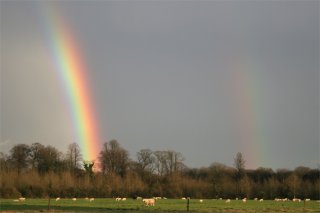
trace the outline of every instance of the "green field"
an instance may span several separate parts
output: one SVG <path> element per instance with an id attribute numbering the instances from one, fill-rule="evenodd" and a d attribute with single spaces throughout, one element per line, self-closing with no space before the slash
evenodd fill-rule
<path id="1" fill-rule="evenodd" d="M 187 201 L 179 199 L 162 199 L 156 201 L 156 205 L 151 207 L 144 206 L 142 200 L 127 199 L 126 201 L 115 201 L 115 199 L 95 199 L 92 203 L 82 198 L 78 198 L 75 202 L 70 199 L 62 199 L 58 201 L 54 199 L 50 199 L 50 211 L 55 212 L 59 211 L 74 212 L 76 211 L 81 212 L 145 212 L 153 211 L 160 212 L 187 212 Z M 216 200 L 204 199 L 201 204 L 198 199 L 190 199 L 189 208 L 190 212 L 264 212 L 320 212 L 320 203 L 315 201 L 303 202 L 294 202 L 290 201 L 286 202 L 266 201 L 261 202 L 250 200 L 244 203 L 240 200 L 233 200 L 229 203 L 226 203 L 225 200 Z M 22 212 L 47 211 L 48 207 L 48 199 L 26 199 L 26 201 L 16 202 L 12 199 L 0 199 L 0 211 Z"/>

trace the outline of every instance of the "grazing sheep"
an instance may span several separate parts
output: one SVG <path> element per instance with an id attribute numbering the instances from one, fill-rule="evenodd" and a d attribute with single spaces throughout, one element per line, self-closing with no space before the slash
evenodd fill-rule
<path id="1" fill-rule="evenodd" d="M 21 197 L 20 196 L 19 201 L 25 201 L 27 199 L 23 197 Z"/>
<path id="2" fill-rule="evenodd" d="M 198 201 L 201 203 L 203 203 L 203 200 L 201 199 Z"/>
<path id="3" fill-rule="evenodd" d="M 90 202 L 94 201 L 94 198 L 90 198 L 89 200 Z"/>
<path id="4" fill-rule="evenodd" d="M 87 197 L 85 197 L 85 200 L 89 200 L 89 198 Z"/>
<path id="5" fill-rule="evenodd" d="M 18 201 L 20 200 L 17 199 L 13 200 L 13 202 L 20 202 Z"/>
<path id="6" fill-rule="evenodd" d="M 260 199 L 259 202 L 263 202 L 263 199 Z"/>
<path id="7" fill-rule="evenodd" d="M 224 202 L 229 203 L 232 201 L 229 199 L 228 199 Z"/>
<path id="8" fill-rule="evenodd" d="M 125 201 L 126 201 L 126 198 L 123 198 L 120 200 Z"/>
<path id="9" fill-rule="evenodd" d="M 245 204 L 247 202 L 247 198 L 243 198 L 242 200 Z"/>
<path id="10" fill-rule="evenodd" d="M 306 198 L 305 200 L 306 202 L 311 200 L 312 199 Z"/>
<path id="11" fill-rule="evenodd" d="M 72 198 L 73 202 L 74 201 L 78 200 L 76 198 Z"/>
<path id="12" fill-rule="evenodd" d="M 58 197 L 57 196 L 56 201 L 59 201 L 60 199 L 60 197 Z"/>
<path id="13" fill-rule="evenodd" d="M 121 199 L 122 198 L 118 197 L 117 196 L 116 201 L 120 201 Z"/>
<path id="14" fill-rule="evenodd" d="M 258 199 L 259 198 L 254 198 L 254 201 L 257 201 Z"/>
<path id="15" fill-rule="evenodd" d="M 180 198 L 183 200 L 186 200 L 186 198 L 184 197 Z"/>
<path id="16" fill-rule="evenodd" d="M 297 198 L 293 198 L 292 201 L 295 202 L 301 202 L 301 199 Z"/>
<path id="17" fill-rule="evenodd" d="M 144 204 L 147 206 L 154 206 L 155 204 L 155 199 L 151 198 L 152 199 L 143 199 Z"/>

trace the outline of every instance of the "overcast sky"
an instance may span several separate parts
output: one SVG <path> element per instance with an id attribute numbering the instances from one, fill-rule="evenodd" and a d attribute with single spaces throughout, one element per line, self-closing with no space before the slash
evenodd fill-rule
<path id="1" fill-rule="evenodd" d="M 129 153 L 134 160 L 137 151 L 146 148 L 153 150 L 174 150 L 183 154 L 187 166 L 194 167 L 208 166 L 216 161 L 233 167 L 233 159 L 237 152 L 242 152 L 247 162 L 247 168 L 267 167 L 292 169 L 298 166 L 319 167 L 319 1 L 123 1 L 17 1 L 1 1 L 0 3 L 1 73 L 1 131 L 0 150 L 7 153 L 14 144 L 39 142 L 46 145 L 53 145 L 64 153 L 68 144 L 74 142 L 74 135 L 65 92 L 54 66 L 52 56 L 48 50 L 48 44 L 45 7 L 54 7 L 57 13 L 70 27 L 82 51 L 89 78 L 101 139 L 105 142 L 115 138 Z"/>

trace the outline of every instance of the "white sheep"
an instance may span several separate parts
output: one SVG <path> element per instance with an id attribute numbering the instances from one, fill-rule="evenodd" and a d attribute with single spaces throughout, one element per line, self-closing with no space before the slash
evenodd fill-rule
<path id="1" fill-rule="evenodd" d="M 155 204 L 155 199 L 151 198 L 152 199 L 143 199 L 144 204 L 147 206 L 154 206 Z"/>
<path id="2" fill-rule="evenodd" d="M 58 197 L 57 196 L 56 201 L 59 201 L 60 199 L 60 197 Z"/>
<path id="3" fill-rule="evenodd" d="M 122 198 L 118 197 L 117 196 L 116 201 L 120 201 L 121 199 Z"/>
<path id="4" fill-rule="evenodd" d="M 123 198 L 120 200 L 125 201 L 126 201 L 126 198 Z"/>
<path id="5" fill-rule="evenodd" d="M 94 198 L 90 198 L 89 200 L 90 202 L 94 201 Z"/>
<path id="6" fill-rule="evenodd" d="M 78 200 L 76 198 L 72 198 L 73 202 L 74 201 Z"/>
<path id="7" fill-rule="evenodd" d="M 247 202 L 247 198 L 243 198 L 242 200 L 245 204 Z"/>
<path id="8" fill-rule="evenodd" d="M 180 198 L 183 200 L 186 200 L 186 198 L 184 197 Z"/>
<path id="9" fill-rule="evenodd" d="M 25 201 L 27 199 L 23 197 L 21 197 L 20 196 L 19 201 Z"/>
<path id="10" fill-rule="evenodd" d="M 198 201 L 201 203 L 203 203 L 203 200 L 201 199 Z"/>
<path id="11" fill-rule="evenodd" d="M 13 200 L 13 202 L 20 202 L 18 201 L 20 200 L 17 199 Z"/>
<path id="12" fill-rule="evenodd" d="M 229 199 L 228 199 L 224 202 L 229 203 L 232 201 Z"/>
<path id="13" fill-rule="evenodd" d="M 307 202 L 311 200 L 312 199 L 306 198 L 305 201 Z"/>
<path id="14" fill-rule="evenodd" d="M 260 199 L 259 202 L 263 202 L 263 199 Z"/>
<path id="15" fill-rule="evenodd" d="M 292 201 L 295 202 L 301 202 L 301 199 L 297 198 L 293 198 Z"/>

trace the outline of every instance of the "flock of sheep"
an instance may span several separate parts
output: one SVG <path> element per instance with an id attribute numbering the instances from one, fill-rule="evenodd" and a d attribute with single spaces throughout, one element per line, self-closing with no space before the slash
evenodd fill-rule
<path id="1" fill-rule="evenodd" d="M 285 202 L 286 201 L 290 201 L 290 199 L 286 198 L 282 199 L 278 198 L 273 199 L 278 202 L 281 201 Z M 292 201 L 295 202 L 301 202 L 302 200 L 298 198 L 293 198 Z M 255 198 L 252 200 L 262 202 L 265 200 L 261 199 Z M 242 201 L 242 202 L 246 203 L 247 202 L 247 198 L 243 198 Z M 231 202 L 231 199 L 225 199 L 227 200 L 224 202 L 229 203 Z M 308 202 L 309 201 L 312 199 L 306 198 L 304 201 Z M 219 199 L 222 200 L 222 198 Z M 235 199 L 238 200 L 238 198 Z M 200 201 L 201 203 L 201 200 Z"/>
<path id="2" fill-rule="evenodd" d="M 164 197 L 162 197 L 145 198 L 139 197 L 135 198 L 138 200 L 142 200 L 145 206 L 155 206 L 156 200 L 161 199 L 168 199 Z M 278 202 L 280 201 L 284 202 L 289 201 L 291 200 L 287 198 L 282 199 L 278 198 L 273 199 Z M 12 200 L 15 202 L 22 202 L 26 200 L 26 198 L 22 197 L 21 197 L 18 199 Z M 115 201 L 125 201 L 128 199 L 126 198 L 122 198 L 118 197 L 114 199 L 116 200 Z M 295 202 L 301 202 L 302 200 L 298 198 L 293 198 L 292 201 Z M 83 199 L 90 201 L 90 202 L 94 201 L 94 198 L 89 198 L 87 197 Z M 253 200 L 256 201 L 263 202 L 263 199 L 254 198 Z M 241 202 L 246 203 L 248 199 L 247 198 L 243 198 Z M 231 201 L 231 199 L 227 199 L 226 198 L 225 203 L 230 203 Z M 204 201 L 202 198 L 198 201 L 201 203 L 205 202 Z M 307 202 L 311 200 L 307 198 L 303 200 Z M 76 198 L 72 198 L 72 201 L 76 201 L 78 199 Z M 60 199 L 60 197 L 58 197 L 54 200 L 59 201 Z M 185 200 L 188 198 L 183 197 L 180 199 Z M 219 200 L 223 200 L 221 197 Z M 235 200 L 239 200 L 237 197 Z"/>

